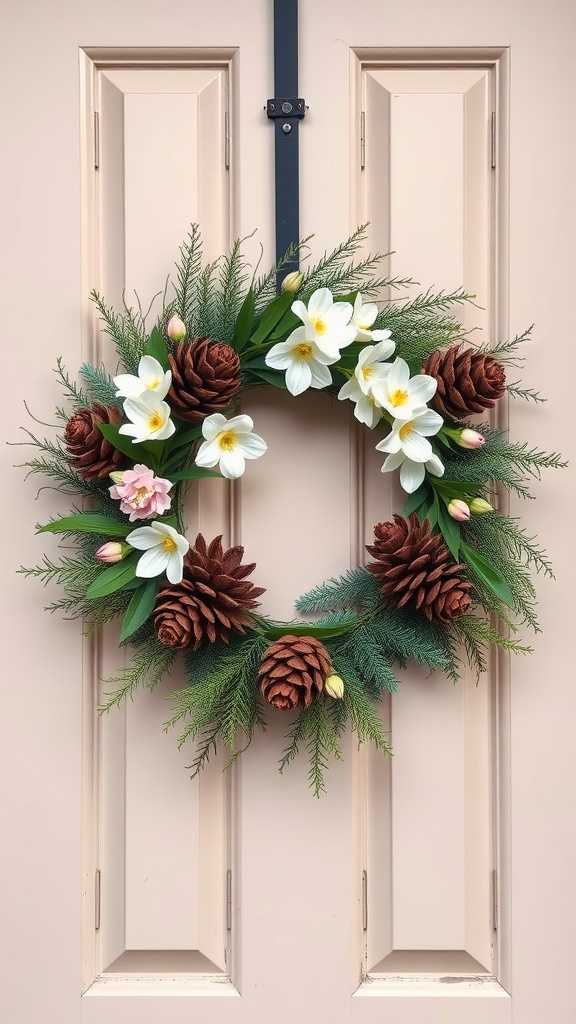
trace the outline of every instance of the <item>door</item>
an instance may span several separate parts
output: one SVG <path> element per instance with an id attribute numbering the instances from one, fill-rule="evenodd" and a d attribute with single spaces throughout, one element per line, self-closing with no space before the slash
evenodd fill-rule
<path id="1" fill-rule="evenodd" d="M 391 761 L 348 741 L 319 802 L 309 793 L 305 758 L 277 774 L 286 721 L 276 713 L 229 774 L 219 758 L 190 782 L 192 752 L 161 731 L 176 678 L 99 717 L 103 679 L 119 668 L 114 629 L 99 644 L 83 639 L 78 624 L 43 613 L 43 592 L 14 571 L 41 558 L 47 542 L 34 536 L 34 523 L 62 511 L 62 497 L 23 481 L 11 467 L 21 449 L 7 448 L 3 612 L 10 671 L 5 677 L 4 787 L 3 1010 L 13 1024 L 258 1024 L 303 1021 L 414 1024 L 570 1024 L 575 1015 L 570 969 L 574 955 L 574 690 L 562 642 L 570 627 L 570 577 L 575 553 L 557 523 L 575 493 L 572 469 L 535 485 L 538 502 L 511 507 L 548 548 L 558 579 L 539 582 L 541 634 L 529 659 L 494 662 L 487 677 L 456 684 L 405 670 L 400 691 L 381 710 L 395 750 Z M 113 305 L 135 292 L 145 303 L 162 287 L 191 221 L 200 220 L 210 260 L 242 235 L 251 261 L 273 262 L 273 133 L 263 109 L 272 89 L 272 6 L 267 0 L 157 5 L 23 1 L 10 11 L 2 66 L 4 110 L 2 318 L 10 370 L 4 437 L 15 442 L 27 412 L 48 423 L 61 396 L 49 370 L 60 355 L 71 372 L 84 359 L 111 358 L 86 296 L 96 286 Z M 300 4 L 300 93 L 310 108 L 300 129 L 301 227 L 317 257 L 368 219 L 367 250 L 393 250 L 391 272 L 439 288 L 464 287 L 478 295 L 465 326 L 495 340 L 536 324 L 526 372 L 550 399 L 543 411 L 516 402 L 509 412 L 512 437 L 567 454 L 570 399 L 565 295 L 571 294 L 575 146 L 571 131 L 575 14 L 571 4 L 405 2 L 323 3 Z M 399 506 L 400 498 L 358 439 L 344 407 L 303 397 L 298 408 L 261 392 L 245 404 L 274 453 L 236 486 L 199 491 L 189 513 L 192 528 L 242 544 L 267 590 L 265 610 L 288 619 L 297 594 L 359 562 L 373 525 Z M 297 558 L 289 540 L 297 522 Z"/>

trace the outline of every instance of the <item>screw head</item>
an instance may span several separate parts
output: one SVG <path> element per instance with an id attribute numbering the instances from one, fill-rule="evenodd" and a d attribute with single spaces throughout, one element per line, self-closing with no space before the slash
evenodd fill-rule
<path id="1" fill-rule="evenodd" d="M 290 133 L 292 129 L 292 126 L 288 123 L 284 123 L 282 127 L 283 132 L 286 134 Z"/>
<path id="2" fill-rule="evenodd" d="M 291 103 L 287 101 L 285 101 L 282 105 L 281 109 L 285 114 L 289 114 L 292 110 L 293 108 Z"/>

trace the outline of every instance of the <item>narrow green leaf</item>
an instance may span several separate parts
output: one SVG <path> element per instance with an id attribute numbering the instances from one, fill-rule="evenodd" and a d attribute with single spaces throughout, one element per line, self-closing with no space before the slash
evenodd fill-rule
<path id="1" fill-rule="evenodd" d="M 454 481 L 442 479 L 441 481 L 435 480 L 433 485 L 436 490 L 442 493 L 446 493 L 450 498 L 457 494 L 473 494 L 482 489 L 485 485 L 477 481 Z"/>
<path id="2" fill-rule="evenodd" d="M 170 454 L 183 447 L 187 447 L 202 436 L 202 426 L 200 425 L 193 427 L 175 434 L 167 441 L 167 449 Z"/>
<path id="3" fill-rule="evenodd" d="M 464 557 L 484 584 L 491 589 L 496 596 L 508 607 L 513 608 L 514 604 L 513 596 L 509 586 L 500 573 L 492 563 L 477 551 L 465 543 L 461 541 L 461 549 Z"/>
<path id="4" fill-rule="evenodd" d="M 450 440 L 446 436 L 441 429 L 435 437 L 436 442 L 437 441 L 445 447 L 451 450 Z"/>
<path id="5" fill-rule="evenodd" d="M 168 353 L 165 339 L 157 328 L 154 326 L 145 349 L 145 354 L 153 357 L 160 363 L 165 371 L 169 369 Z"/>
<path id="6" fill-rule="evenodd" d="M 119 451 L 127 456 L 136 462 L 141 456 L 138 451 L 143 447 L 139 444 L 134 444 L 130 437 L 119 433 L 119 428 L 112 424 L 99 423 L 98 427 L 103 436 Z"/>
<path id="7" fill-rule="evenodd" d="M 135 578 L 137 561 L 139 556 L 128 556 L 130 557 L 103 570 L 90 585 L 86 593 L 86 598 L 93 599 L 104 597 L 121 590 L 125 584 L 130 583 Z"/>
<path id="8" fill-rule="evenodd" d="M 142 583 L 135 591 L 123 619 L 119 642 L 123 643 L 129 637 L 147 620 L 154 607 L 160 583 L 159 577 L 140 582 Z"/>
<path id="9" fill-rule="evenodd" d="M 440 503 L 437 495 L 435 492 L 434 494 L 432 502 L 429 506 L 424 517 L 428 519 L 430 523 L 431 531 L 437 525 L 440 513 Z"/>
<path id="10" fill-rule="evenodd" d="M 81 532 L 100 534 L 123 538 L 134 528 L 132 524 L 122 522 L 110 516 L 98 513 L 86 512 L 67 516 L 53 522 L 37 527 L 36 533 L 72 533 Z"/>
<path id="11" fill-rule="evenodd" d="M 313 623 L 291 623 L 272 625 L 264 630 L 264 636 L 269 639 L 278 639 L 286 635 L 301 636 L 312 636 L 318 638 L 327 638 L 339 636 L 351 631 L 353 629 L 357 628 L 357 620 L 351 622 L 333 626 L 318 626 Z"/>
<path id="12" fill-rule="evenodd" d="M 408 497 L 401 514 L 406 518 L 408 518 L 412 512 L 416 512 L 428 497 L 430 490 L 430 485 L 425 481 Z"/>
<path id="13" fill-rule="evenodd" d="M 172 482 L 187 480 L 201 479 L 211 477 L 216 477 L 222 479 L 222 475 L 218 472 L 214 470 L 201 468 L 196 466 L 188 468 L 171 473 L 170 478 Z"/>
<path id="14" fill-rule="evenodd" d="M 255 308 L 254 290 L 250 288 L 245 297 L 237 317 L 233 338 L 233 346 L 237 352 L 241 352 L 250 339 L 251 330 L 254 322 Z"/>
<path id="15" fill-rule="evenodd" d="M 252 343 L 255 345 L 259 344 L 265 340 L 284 315 L 291 305 L 294 300 L 294 295 L 289 292 L 282 292 L 273 299 L 267 306 L 264 311 L 259 325 L 252 338 Z"/>
<path id="16" fill-rule="evenodd" d="M 455 561 L 458 561 L 459 551 L 461 542 L 460 527 L 456 521 L 450 517 L 444 506 L 438 503 L 438 526 L 447 545 Z"/>
<path id="17" fill-rule="evenodd" d="M 279 323 L 269 336 L 271 341 L 275 341 L 281 339 L 297 327 L 302 325 L 301 319 L 294 314 L 291 310 L 287 311 Z"/>
<path id="18" fill-rule="evenodd" d="M 286 390 L 286 387 L 284 375 L 281 371 L 267 370 L 257 369 L 255 368 L 250 371 L 253 375 L 260 378 L 267 383 L 272 385 L 282 390 Z"/>

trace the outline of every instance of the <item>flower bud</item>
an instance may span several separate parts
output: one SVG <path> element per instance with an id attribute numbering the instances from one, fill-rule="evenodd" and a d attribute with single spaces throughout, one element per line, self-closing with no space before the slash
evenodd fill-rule
<path id="1" fill-rule="evenodd" d="M 481 448 L 485 443 L 485 437 L 476 431 L 466 428 L 460 432 L 459 436 L 455 438 L 457 444 L 462 447 L 468 449 L 474 449 Z"/>
<path id="2" fill-rule="evenodd" d="M 177 314 L 173 314 L 169 320 L 166 327 L 166 334 L 171 341 L 178 342 L 183 340 L 186 336 L 186 327 L 184 323 Z"/>
<path id="3" fill-rule="evenodd" d="M 474 497 L 470 502 L 469 506 L 472 513 L 478 515 L 486 514 L 495 511 L 494 507 L 489 502 L 482 498 Z"/>
<path id="4" fill-rule="evenodd" d="M 289 292 L 295 294 L 301 287 L 303 280 L 303 275 L 300 271 L 295 271 L 286 275 L 286 276 L 282 282 L 281 288 L 282 292 Z"/>
<path id="5" fill-rule="evenodd" d="M 326 693 L 331 697 L 335 699 L 339 699 L 343 698 L 344 692 L 344 682 L 341 677 L 335 674 L 329 674 L 324 681 L 324 688 Z"/>
<path id="6" fill-rule="evenodd" d="M 108 474 L 110 478 L 116 485 L 121 483 L 124 475 L 124 471 L 115 471 Z"/>
<path id="7" fill-rule="evenodd" d="M 95 558 L 104 563 L 109 564 L 114 564 L 120 562 L 126 555 L 130 549 L 130 545 L 124 543 L 111 541 L 102 545 L 95 553 Z"/>
<path id="8" fill-rule="evenodd" d="M 448 513 L 453 519 L 459 522 L 464 522 L 470 520 L 470 507 L 466 502 L 460 499 L 452 499 L 448 506 Z"/>

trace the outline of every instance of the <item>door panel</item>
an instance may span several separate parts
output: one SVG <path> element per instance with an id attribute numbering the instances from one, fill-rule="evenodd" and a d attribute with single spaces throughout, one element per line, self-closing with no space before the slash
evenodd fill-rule
<path id="1" fill-rule="evenodd" d="M 539 501 L 519 509 L 530 535 L 540 533 L 558 570 L 556 583 L 538 582 L 543 634 L 531 659 L 493 664 L 490 678 L 453 685 L 406 670 L 399 693 L 381 709 L 396 751 L 391 762 L 348 743 L 319 803 L 308 794 L 304 760 L 279 777 L 276 767 L 287 722 L 275 714 L 228 776 L 215 761 L 199 781 L 187 779 L 193 752 L 161 732 L 167 688 L 136 694 L 134 702 L 99 719 L 97 679 L 119 668 L 113 631 L 100 647 L 80 638 L 78 625 L 44 615 L 41 594 L 13 570 L 41 559 L 47 541 L 33 537 L 35 522 L 61 510 L 62 498 L 17 482 L 5 503 L 4 614 L 12 655 L 4 750 L 9 756 L 4 879 L 5 1007 L 13 1024 L 262 1024 L 314 1019 L 369 1024 L 510 1024 L 572 1023 L 574 821 L 574 690 L 567 670 L 573 554 L 557 524 L 575 493 L 573 469 L 536 488 Z M 146 302 L 162 284 L 191 220 L 201 219 L 208 259 L 257 227 L 245 250 L 252 261 L 273 261 L 273 131 L 262 110 L 272 87 L 270 2 L 148 5 L 57 1 L 45 9 L 23 0 L 11 13 L 2 65 L 4 110 L 2 306 L 8 379 L 5 436 L 14 441 L 24 396 L 34 415 L 48 423 L 61 397 L 48 372 L 58 354 L 72 373 L 83 359 L 110 358 L 86 295 L 97 286 L 111 304 Z M 563 294 L 571 294 L 576 154 L 570 131 L 575 13 L 567 3 L 550 12 L 543 0 L 453 4 L 365 0 L 362 9 L 334 0 L 327 24 L 325 3 L 300 4 L 300 91 L 310 108 L 301 127 L 302 235 L 313 232 L 316 257 L 369 218 L 368 248 L 395 249 L 391 270 L 436 287 L 463 286 L 479 296 L 465 323 L 496 339 L 537 323 L 536 341 L 527 349 L 529 376 L 552 399 L 542 412 L 514 403 L 509 415 L 512 435 L 549 450 L 566 447 L 573 388 L 563 368 L 569 343 Z M 358 563 L 373 526 L 399 506 L 400 494 L 380 476 L 380 462 L 343 410 L 324 397 L 278 402 L 262 393 L 244 401 L 271 447 L 237 487 L 204 488 L 190 502 L 189 527 L 245 545 L 272 614 L 290 617 L 294 598 L 309 586 Z M 100 928 L 95 917 L 96 870 L 101 872 Z M 100 147 L 94 151 L 93 110 L 100 114 Z M 491 895 L 497 868 L 497 919 Z"/>

